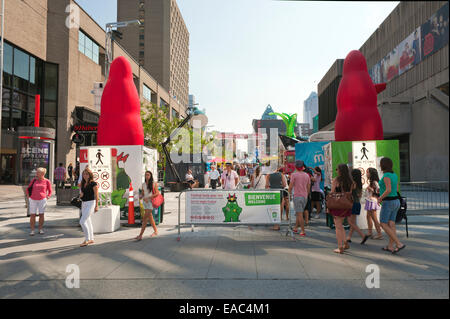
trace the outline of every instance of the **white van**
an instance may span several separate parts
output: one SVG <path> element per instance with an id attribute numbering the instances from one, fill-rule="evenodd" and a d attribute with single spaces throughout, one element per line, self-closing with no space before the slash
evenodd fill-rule
<path id="1" fill-rule="evenodd" d="M 311 142 L 318 142 L 331 141 L 335 141 L 335 136 L 334 131 L 319 131 L 315 133 L 314 133 L 310 136 L 308 141 Z"/>

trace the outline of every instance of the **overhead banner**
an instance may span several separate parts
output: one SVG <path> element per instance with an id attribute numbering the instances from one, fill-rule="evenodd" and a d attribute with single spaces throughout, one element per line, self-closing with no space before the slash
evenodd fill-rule
<path id="1" fill-rule="evenodd" d="M 271 224 L 280 223 L 280 203 L 281 199 L 279 190 L 244 191 L 234 190 L 216 190 L 214 191 L 188 191 L 186 194 L 186 201 L 185 222 L 189 224 Z"/>

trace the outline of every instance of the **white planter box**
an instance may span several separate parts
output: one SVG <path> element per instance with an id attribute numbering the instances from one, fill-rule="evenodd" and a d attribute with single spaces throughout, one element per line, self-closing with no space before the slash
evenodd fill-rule
<path id="1" fill-rule="evenodd" d="M 92 225 L 93 223 L 93 229 L 94 233 L 108 233 L 116 231 L 120 228 L 120 206 L 116 205 L 112 205 L 104 208 L 99 208 L 98 212 L 91 215 Z"/>

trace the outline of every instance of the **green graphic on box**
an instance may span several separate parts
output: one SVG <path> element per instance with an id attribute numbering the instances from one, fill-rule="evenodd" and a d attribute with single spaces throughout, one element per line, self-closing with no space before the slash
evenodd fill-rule
<path id="1" fill-rule="evenodd" d="M 279 192 L 264 192 L 266 193 L 260 192 L 262 193 L 246 193 L 245 196 L 245 205 L 248 206 L 256 206 L 275 205 L 279 205 L 281 201 L 280 194 Z"/>

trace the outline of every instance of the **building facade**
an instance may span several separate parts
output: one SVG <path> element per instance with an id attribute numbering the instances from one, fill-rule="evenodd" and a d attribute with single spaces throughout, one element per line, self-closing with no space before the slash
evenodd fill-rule
<path id="1" fill-rule="evenodd" d="M 310 128 L 314 127 L 313 126 L 313 119 L 318 113 L 318 96 L 316 92 L 311 92 L 311 93 L 308 98 L 304 101 L 303 110 L 303 123 L 308 123 Z"/>
<path id="2" fill-rule="evenodd" d="M 100 111 L 95 105 L 95 97 L 91 92 L 94 88 L 94 83 L 103 83 L 105 79 L 104 63 L 105 59 L 105 32 L 74 0 L 38 0 L 30 3 L 5 1 L 5 26 L 4 39 L 5 43 L 4 76 L 2 107 L 1 158 L 0 181 L 4 183 L 22 183 L 19 179 L 19 157 L 17 129 L 20 126 L 32 126 L 34 121 L 34 108 L 36 95 L 40 94 L 40 126 L 56 129 L 55 148 L 55 163 L 63 162 L 65 166 L 77 162 L 79 146 L 96 145 L 96 129 Z M 131 64 L 136 88 L 143 103 L 165 104 L 168 108 L 168 118 L 177 115 L 185 116 L 186 108 L 175 99 L 117 42 L 112 42 L 113 58 L 124 55 Z M 78 144 L 71 142 L 75 132 L 82 136 L 82 142 Z"/>
<path id="3" fill-rule="evenodd" d="M 177 4 L 175 0 L 117 0 L 117 21 L 126 21 L 139 19 L 142 25 L 123 28 L 119 29 L 123 34 L 123 38 L 119 40 L 122 45 L 145 69 L 149 71 L 156 80 L 177 100 L 184 106 L 188 105 L 189 85 L 189 33 Z"/>
<path id="4" fill-rule="evenodd" d="M 449 4 L 445 1 L 401 2 L 362 46 L 360 50 L 366 58 L 368 69 L 374 83 L 387 82 L 386 90 L 378 95 L 378 108 L 382 119 L 385 139 L 397 139 L 400 143 L 400 176 L 402 181 L 437 181 L 448 180 L 449 118 L 449 54 L 448 50 Z M 338 58 L 318 85 L 319 103 L 319 130 L 334 130 L 334 122 L 337 111 L 336 104 L 336 96 L 342 74 L 343 60 Z"/>

